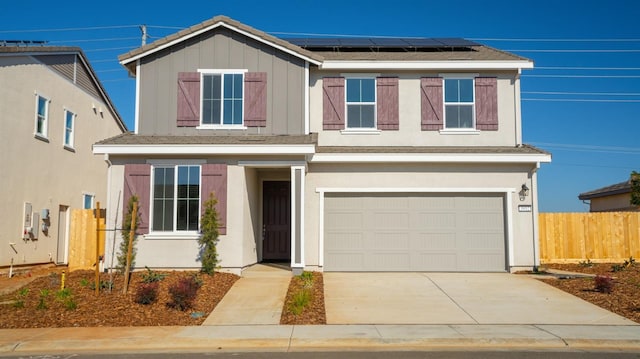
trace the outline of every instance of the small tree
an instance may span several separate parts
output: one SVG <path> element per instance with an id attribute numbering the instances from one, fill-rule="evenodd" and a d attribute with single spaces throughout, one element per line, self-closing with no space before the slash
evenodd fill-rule
<path id="1" fill-rule="evenodd" d="M 216 246 L 219 239 L 219 229 L 218 214 L 215 207 L 218 202 L 214 193 L 211 193 L 204 206 L 205 208 L 201 220 L 201 230 L 202 234 L 198 241 L 200 248 L 199 260 L 200 260 L 202 264 L 201 271 L 212 276 L 219 262 Z"/>
<path id="2" fill-rule="evenodd" d="M 640 206 L 640 173 L 634 171 L 633 170 L 630 176 L 631 194 L 630 204 L 636 206 Z"/>
<path id="3" fill-rule="evenodd" d="M 132 212 L 134 203 L 138 203 L 138 198 L 136 195 L 132 195 L 129 200 L 127 206 L 127 212 L 124 219 L 121 231 L 122 238 L 122 242 L 120 243 L 119 250 L 117 257 L 118 263 L 118 270 L 123 273 L 125 272 L 129 242 L 129 238 L 132 228 Z M 130 269 L 134 268 L 136 251 L 135 245 L 136 241 L 135 235 L 132 242 L 132 251 Z M 139 225 L 139 216 L 137 216 L 133 230 L 134 234 Z"/>

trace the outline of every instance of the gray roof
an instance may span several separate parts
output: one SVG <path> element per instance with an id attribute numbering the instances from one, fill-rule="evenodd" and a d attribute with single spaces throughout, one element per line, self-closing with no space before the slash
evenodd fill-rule
<path id="1" fill-rule="evenodd" d="M 99 88 L 100 94 L 110 109 L 118 125 L 122 131 L 127 131 L 127 128 L 121 117 L 99 79 L 81 48 L 77 47 L 42 46 L 41 46 L 0 46 L 0 56 L 25 55 L 29 56 L 46 55 L 54 56 L 57 55 L 73 54 L 78 55 L 90 74 L 95 85 Z"/>
<path id="2" fill-rule="evenodd" d="M 378 146 L 374 147 L 370 146 L 317 146 L 316 153 L 428 153 L 448 153 L 456 153 L 463 154 L 467 153 L 490 154 L 535 154 L 550 155 L 547 152 L 528 145 L 516 146 L 518 147 L 502 146 L 387 146 Z"/>
<path id="3" fill-rule="evenodd" d="M 228 17 L 220 15 L 173 34 L 157 40 L 151 43 L 131 51 L 119 56 L 119 60 L 125 64 L 135 57 L 141 55 L 154 52 L 165 45 L 176 41 L 180 42 L 182 39 L 186 39 L 202 30 L 215 25 L 229 25 L 259 38 L 265 41 L 282 47 L 300 55 L 320 62 L 322 59 L 319 55 L 292 44 L 286 41 L 241 23 Z M 135 69 L 130 68 L 131 72 Z"/>
<path id="4" fill-rule="evenodd" d="M 627 181 L 604 187 L 598 189 L 582 193 L 577 197 L 581 200 L 586 200 L 613 195 L 629 193 L 631 192 L 631 185 L 629 179 Z"/>
<path id="5" fill-rule="evenodd" d="M 434 51 L 388 51 L 372 50 L 368 51 L 351 49 L 347 51 L 338 47 L 335 51 L 310 51 L 285 40 L 278 38 L 229 18 L 225 16 L 216 16 L 210 19 L 131 51 L 119 56 L 119 60 L 133 73 L 135 73 L 135 65 L 134 58 L 143 57 L 175 42 L 181 42 L 209 27 L 217 25 L 228 25 L 254 36 L 268 43 L 279 46 L 301 56 L 314 60 L 320 63 L 325 60 L 362 61 L 499 61 L 532 61 L 523 57 L 483 45 L 464 46 Z"/>
<path id="6" fill-rule="evenodd" d="M 313 134 L 309 135 L 245 135 L 237 136 L 215 135 L 192 135 L 186 136 L 182 135 L 168 136 L 144 135 L 136 135 L 129 132 L 100 141 L 95 144 L 100 145 L 208 145 L 242 145 L 253 144 L 276 145 L 294 145 L 315 144 L 317 141 L 317 135 Z"/>

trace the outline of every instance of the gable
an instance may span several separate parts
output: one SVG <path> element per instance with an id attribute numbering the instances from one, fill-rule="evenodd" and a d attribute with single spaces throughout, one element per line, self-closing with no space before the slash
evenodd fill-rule
<path id="1" fill-rule="evenodd" d="M 81 88 L 93 96 L 97 98 L 101 97 L 99 89 L 93 81 L 89 72 L 75 54 L 63 54 L 61 55 L 34 55 L 36 59 L 72 82 L 76 84 Z"/>

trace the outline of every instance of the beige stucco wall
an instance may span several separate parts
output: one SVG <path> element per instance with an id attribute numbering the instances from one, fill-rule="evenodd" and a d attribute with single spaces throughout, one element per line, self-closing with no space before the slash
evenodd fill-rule
<path id="1" fill-rule="evenodd" d="M 69 206 L 69 211 L 83 207 L 83 192 L 94 194 L 96 201 L 100 201 L 103 208 L 106 204 L 107 178 L 107 167 L 102 156 L 93 156 L 92 144 L 100 140 L 121 133 L 114 118 L 103 101 L 90 95 L 53 71 L 27 57 L 0 57 L 0 119 L 3 127 L 0 133 L 0 191 L 4 202 L 0 209 L 0 266 L 16 265 L 40 263 L 56 260 L 58 247 L 58 222 L 60 206 Z M 34 212 L 40 213 L 42 209 L 50 209 L 50 226 L 47 235 L 40 231 L 38 240 L 21 240 L 24 202 L 30 202 Z M 49 99 L 48 142 L 35 138 L 36 93 Z M 64 108 L 76 113 L 74 143 L 75 153 L 63 148 L 64 122 Z M 101 114 L 93 111 L 92 104 L 106 110 Z M 13 250 L 9 243 L 15 243 Z"/>
<path id="2" fill-rule="evenodd" d="M 324 131 L 322 127 L 323 103 L 322 77 L 345 75 L 337 72 L 326 72 L 314 70 L 310 75 L 310 131 L 318 133 L 318 143 L 322 146 L 514 146 L 522 141 L 519 135 L 521 123 L 519 108 L 515 100 L 519 89 L 519 83 L 514 74 L 506 73 L 482 73 L 481 76 L 498 76 L 498 109 L 499 131 L 481 131 L 471 134 L 450 133 L 435 131 L 421 131 L 421 98 L 420 77 L 438 76 L 438 73 L 415 72 L 383 73 L 384 76 L 399 76 L 399 131 L 382 131 L 372 134 L 351 134 L 337 130 Z"/>
<path id="3" fill-rule="evenodd" d="M 511 189 L 505 194 L 511 199 L 511 207 L 507 209 L 511 216 L 511 247 L 507 247 L 507 254 L 511 253 L 509 267 L 532 267 L 534 263 L 533 220 L 535 212 L 518 212 L 518 205 L 531 205 L 535 194 L 535 190 L 521 202 L 517 193 L 524 182 L 530 188 L 534 188 L 529 177 L 529 169 L 524 166 L 504 165 L 483 166 L 477 165 L 357 165 L 353 164 L 335 165 L 315 165 L 310 165 L 306 178 L 305 203 L 305 265 L 311 269 L 319 267 L 320 199 L 319 188 L 389 188 L 391 192 L 401 188 L 439 189 L 445 188 L 455 190 L 473 189 L 478 192 L 489 191 L 498 188 Z"/>
<path id="4" fill-rule="evenodd" d="M 623 211 L 638 210 L 638 208 L 631 206 L 630 201 L 630 194 L 626 193 L 591 199 L 590 202 L 590 212 L 615 211 Z"/>

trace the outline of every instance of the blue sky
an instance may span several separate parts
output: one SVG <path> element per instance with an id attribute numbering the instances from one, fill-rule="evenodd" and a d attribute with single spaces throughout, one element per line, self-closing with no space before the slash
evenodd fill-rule
<path id="1" fill-rule="evenodd" d="M 421 37 L 464 37 L 533 59 L 536 69 L 524 71 L 522 79 L 523 141 L 552 152 L 554 162 L 542 166 L 539 172 L 539 198 L 541 212 L 585 211 L 588 207 L 576 198 L 579 193 L 626 180 L 632 170 L 640 171 L 640 60 L 640 2 L 635 0 L 585 1 L 456 1 L 344 1 L 327 0 L 320 2 L 307 0 L 233 1 L 226 2 L 197 0 L 165 6 L 157 2 L 112 0 L 100 3 L 65 1 L 22 0 L 0 1 L 0 40 L 47 40 L 51 46 L 79 46 L 83 49 L 127 125 L 133 128 L 135 94 L 134 81 L 117 62 L 117 56 L 139 46 L 141 39 L 139 25 L 146 24 L 151 41 L 221 14 L 280 37 L 302 36 L 306 34 Z"/>

